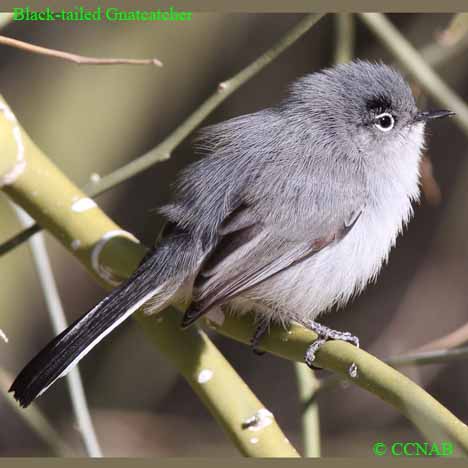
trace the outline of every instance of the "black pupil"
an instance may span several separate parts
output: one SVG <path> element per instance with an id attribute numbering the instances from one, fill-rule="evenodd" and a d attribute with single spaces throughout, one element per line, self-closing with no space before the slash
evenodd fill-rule
<path id="1" fill-rule="evenodd" d="M 392 123 L 392 119 L 390 116 L 386 115 L 379 118 L 379 125 L 384 128 L 388 128 L 391 127 Z"/>

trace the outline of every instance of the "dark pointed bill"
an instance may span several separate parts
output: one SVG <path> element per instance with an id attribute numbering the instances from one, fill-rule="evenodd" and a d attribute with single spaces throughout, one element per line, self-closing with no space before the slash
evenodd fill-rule
<path id="1" fill-rule="evenodd" d="M 415 121 L 426 121 L 428 120 L 441 118 L 456 115 L 456 113 L 452 111 L 446 110 L 435 110 L 431 111 L 428 111 L 420 112 L 416 114 Z"/>

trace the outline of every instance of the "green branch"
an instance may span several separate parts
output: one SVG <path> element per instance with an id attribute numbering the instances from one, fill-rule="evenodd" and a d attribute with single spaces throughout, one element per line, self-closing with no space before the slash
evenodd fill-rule
<path id="1" fill-rule="evenodd" d="M 7 132 L 7 126 L 12 124 L 0 118 L 0 136 L 5 148 L 5 155 L 0 161 L 0 180 L 8 180 L 10 185 L 4 187 L 5 191 L 57 237 L 99 280 L 124 278 L 136 267 L 145 250 L 88 201 L 82 202 L 84 194 L 75 187 L 49 162 L 23 133 L 25 144 L 26 163 L 23 168 L 17 156 L 11 129 Z M 138 312 L 137 320 L 164 354 L 176 365 L 243 453 L 255 456 L 296 455 L 271 417 L 215 348 L 202 331 L 195 327 L 187 331 L 181 331 L 178 326 L 179 318 L 176 313 L 167 313 L 161 316 L 162 320 L 146 317 Z M 344 342 L 327 342 L 317 353 L 317 365 L 331 370 L 384 400 L 393 406 L 412 421 L 431 440 L 449 440 L 464 453 L 468 453 L 468 429 L 454 415 L 412 381 L 373 356 Z M 284 358 L 301 362 L 307 347 L 318 337 L 314 333 L 294 324 L 289 331 L 274 327 L 262 343 L 263 349 Z M 209 325 L 220 333 L 245 343 L 249 342 L 252 332 L 252 318 L 247 316 L 234 318 L 229 316 L 221 324 L 208 321 Z M 442 103 L 447 98 L 458 104 L 458 108 L 446 106 L 459 113 L 457 123 L 464 122 L 463 103 L 444 85 L 440 90 L 444 91 L 439 97 Z M 261 416 L 269 423 L 259 432 L 250 432 L 242 423 Z M 348 371 L 352 362 L 357 364 L 358 372 L 356 378 L 351 378 Z M 419 76 L 422 70 L 416 66 L 415 76 Z M 222 86 L 229 90 L 230 82 Z M 17 176 L 12 182 L 12 174 Z"/>
<path id="2" fill-rule="evenodd" d="M 34 216 L 49 230 L 102 282 L 107 277 L 124 278 L 132 272 L 144 254 L 144 248 L 124 233 L 96 207 L 82 202 L 84 195 L 44 157 L 22 130 L 26 163 L 16 179 L 2 189 Z M 180 318 L 174 313 L 165 313 L 160 321 L 139 313 L 136 318 L 161 351 L 175 364 L 244 454 L 255 456 L 295 456 L 296 452 L 285 440 L 284 436 L 273 420 L 262 430 L 253 434 L 242 427 L 243 422 L 262 412 L 262 406 L 203 333 L 196 327 L 183 332 L 178 326 Z M 396 408 L 409 419 L 429 438 L 436 440 L 451 440 L 457 448 L 468 454 L 468 429 L 454 415 L 412 381 L 369 354 L 344 342 L 327 342 L 317 353 L 317 365 L 331 370 L 376 395 Z M 288 331 L 275 327 L 262 343 L 262 349 L 284 358 L 301 362 L 308 347 L 318 336 L 314 333 L 296 325 Z M 249 342 L 253 328 L 252 318 L 247 316 L 234 318 L 228 315 L 221 325 L 208 321 L 209 325 L 220 333 L 245 343 Z M 0 119 L 0 138 L 4 143 L 5 151 L 1 159 L 5 173 L 0 171 L 0 180 L 17 169 L 19 163 L 14 144 L 11 121 Z M 357 364 L 358 374 L 353 380 L 349 375 L 349 367 L 353 362 Z M 73 250 L 73 240 L 80 240 L 79 246 Z M 99 250 L 98 262 L 94 261 L 97 246 Z M 107 234 L 121 233 L 112 237 Z M 80 210 L 74 209 L 78 202 Z M 46 174 L 47 178 L 37 176 Z"/>
<path id="3" fill-rule="evenodd" d="M 320 457 L 321 450 L 320 445 L 320 422 L 318 405 L 316 400 L 311 401 L 311 398 L 315 393 L 319 385 L 319 382 L 314 373 L 305 363 L 296 362 L 294 363 L 302 412 L 302 437 L 305 457 Z"/>
<path id="4" fill-rule="evenodd" d="M 468 428 L 447 409 L 415 383 L 388 365 L 366 352 L 342 341 L 329 341 L 323 345 L 317 353 L 316 362 L 317 366 L 330 370 L 349 381 L 372 393 L 391 405 L 408 418 L 428 439 L 436 441 L 449 440 L 453 442 L 455 447 L 463 453 L 468 455 Z M 317 338 L 316 334 L 298 325 L 293 325 L 288 331 L 279 327 L 272 327 L 269 336 L 263 340 L 260 349 L 293 361 L 303 362 L 304 355 L 310 344 Z M 244 343 L 248 343 L 252 332 L 252 317 L 235 317 L 227 316 L 221 325 L 207 320 L 208 325 L 219 333 Z M 349 368 L 355 362 L 359 371 L 354 379 L 349 374 Z"/>
<path id="5" fill-rule="evenodd" d="M 57 238 L 88 270 L 100 283 L 108 287 L 110 282 L 115 283 L 128 276 L 136 267 L 147 250 L 129 234 L 123 231 L 99 209 L 95 203 L 76 187 L 45 157 L 20 126 L 3 100 L 0 100 L 0 140 L 2 144 L 2 154 L 0 160 L 0 183 L 6 184 L 0 188 Z M 269 418 L 258 430 L 244 429 L 243 422 L 266 411 L 263 404 L 254 395 L 204 333 L 196 327 L 186 331 L 180 329 L 180 315 L 168 313 L 160 320 L 155 317 L 148 317 L 141 314 L 136 314 L 137 320 L 156 347 L 175 365 L 239 449 L 245 455 L 257 457 L 298 457 L 294 447 L 290 444 L 273 418 Z"/>
<path id="6" fill-rule="evenodd" d="M 409 353 L 401 355 L 393 356 L 383 359 L 382 361 L 397 369 L 406 367 L 439 364 L 445 364 L 461 360 L 468 360 L 468 347 L 463 347 L 454 349 L 444 349 Z M 344 380 L 337 375 L 333 375 L 328 377 L 322 378 L 314 388 L 305 404 L 305 408 L 314 403 L 317 396 L 327 390 L 334 387 Z"/>
<path id="7" fill-rule="evenodd" d="M 41 233 L 29 240 L 31 252 L 54 331 L 57 335 L 67 327 L 67 322 L 58 290 L 50 262 L 43 234 Z M 87 454 L 92 457 L 102 457 L 102 450 L 99 444 L 89 410 L 78 365 L 68 373 L 65 378 L 66 379 L 71 402 L 79 432 L 84 444 Z M 25 226 L 29 226 L 33 221 L 31 217 L 19 207 L 14 205 L 18 217 L 21 223 Z"/>
<path id="8" fill-rule="evenodd" d="M 335 25 L 335 44 L 334 63 L 336 64 L 349 62 L 353 59 L 354 53 L 355 25 L 354 15 L 350 13 L 339 13 L 334 15 Z"/>
<path id="9" fill-rule="evenodd" d="M 253 62 L 231 78 L 220 83 L 212 95 L 201 105 L 160 144 L 138 158 L 97 181 L 86 185 L 82 190 L 90 196 L 95 197 L 128 180 L 156 164 L 169 159 L 173 150 L 218 106 L 228 97 L 274 60 L 322 18 L 325 14 L 312 14 L 307 16 L 289 31 L 272 47 Z M 0 256 L 8 252 L 23 243 L 32 235 L 42 228 L 35 224 L 29 230 L 21 232 L 0 245 Z"/>

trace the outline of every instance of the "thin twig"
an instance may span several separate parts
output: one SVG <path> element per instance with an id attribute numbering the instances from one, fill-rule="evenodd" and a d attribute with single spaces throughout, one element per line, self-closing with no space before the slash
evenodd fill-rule
<path id="1" fill-rule="evenodd" d="M 460 360 L 466 360 L 468 357 L 468 347 L 463 347 L 454 349 L 442 349 L 422 351 L 416 351 L 397 356 L 393 356 L 382 359 L 382 361 L 398 369 L 403 367 L 436 364 L 444 364 L 454 362 Z M 332 388 L 341 383 L 346 381 L 335 374 L 327 377 L 320 379 L 314 387 L 314 391 L 310 395 L 303 408 L 306 408 L 315 402 L 317 395 L 328 389 Z"/>
<path id="2" fill-rule="evenodd" d="M 13 14 L 11 13 L 0 13 L 0 29 L 4 28 L 5 27 L 12 22 L 13 18 Z"/>
<path id="3" fill-rule="evenodd" d="M 139 174 L 155 164 L 169 159 L 172 151 L 221 103 L 236 90 L 275 59 L 322 18 L 325 14 L 313 14 L 307 16 L 294 27 L 270 49 L 252 63 L 230 79 L 219 84 L 216 91 L 164 140 L 154 148 L 133 161 L 125 165 L 97 181 L 86 185 L 82 190 L 92 197 L 96 197 Z M 0 245 L 0 256 L 7 253 L 24 242 L 33 234 L 43 229 L 36 223 L 28 233 L 24 230 Z"/>
<path id="4" fill-rule="evenodd" d="M 162 62 L 156 58 L 146 59 L 111 58 L 100 58 L 88 57 L 75 54 L 54 49 L 47 48 L 26 42 L 0 35 L 0 44 L 24 50 L 28 52 L 53 57 L 72 62 L 76 64 L 85 65 L 115 65 L 119 64 L 134 65 L 154 65 L 162 67 Z"/>
<path id="5" fill-rule="evenodd" d="M 318 404 L 316 400 L 310 404 L 308 404 L 318 385 L 318 381 L 313 371 L 306 364 L 296 362 L 294 364 L 298 386 L 299 396 L 303 410 L 301 418 L 302 422 L 302 434 L 304 453 L 304 457 L 320 457 L 320 421 Z"/>
<path id="6" fill-rule="evenodd" d="M 464 348 L 448 349 L 442 349 L 431 351 L 426 351 L 410 353 L 399 356 L 394 356 L 383 360 L 394 367 L 398 368 L 415 365 L 440 364 L 447 363 L 459 360 L 463 360 L 468 358 L 468 347 L 462 347 Z"/>
<path id="7" fill-rule="evenodd" d="M 462 345 L 468 342 L 468 324 L 465 324 L 454 331 L 442 337 L 435 339 L 413 351 L 416 352 L 435 351 L 441 349 L 451 349 Z"/>
<path id="8" fill-rule="evenodd" d="M 101 194 L 123 182 L 128 180 L 157 163 L 169 159 L 172 152 L 211 112 L 229 96 L 274 60 L 322 18 L 325 14 L 312 14 L 307 16 L 295 26 L 272 47 L 253 62 L 231 78 L 220 83 L 212 95 L 202 104 L 160 144 L 145 154 L 108 175 L 103 177 L 98 181 L 88 186 L 86 192 L 91 196 L 96 196 Z"/>
<path id="9" fill-rule="evenodd" d="M 457 43 L 464 37 L 468 34 L 468 13 L 458 13 L 453 16 L 451 21 L 449 25 L 446 30 L 442 32 L 439 36 L 439 41 L 445 45 L 453 46 Z"/>
<path id="10" fill-rule="evenodd" d="M 27 410 L 21 409 L 11 394 L 8 393 L 8 389 L 13 379 L 13 377 L 0 367 L 0 388 L 8 404 L 29 427 L 37 434 L 39 438 L 45 442 L 55 455 L 60 456 L 69 456 L 73 454 L 72 450 L 40 410 L 34 402 Z"/>
<path id="11" fill-rule="evenodd" d="M 434 176 L 432 162 L 427 151 L 422 156 L 420 164 L 420 171 L 421 189 L 425 199 L 430 205 L 435 206 L 440 205 L 442 198 L 442 193 L 439 185 L 437 181 Z"/>
<path id="12" fill-rule="evenodd" d="M 48 256 L 43 234 L 39 233 L 38 235 L 30 239 L 31 251 L 47 305 L 55 334 L 58 334 L 67 327 L 67 323 Z M 102 451 L 98 442 L 88 407 L 80 374 L 78 367 L 75 367 L 66 377 L 67 384 L 76 420 L 88 455 L 92 457 L 102 457 Z M 33 220 L 24 210 L 17 205 L 13 205 L 22 225 L 27 226 L 31 224 Z"/>
<path id="13" fill-rule="evenodd" d="M 36 233 L 41 231 L 43 229 L 36 223 L 30 227 L 21 231 L 0 245 L 0 256 L 1 256 L 7 253 L 11 250 L 27 241 L 28 239 Z"/>
<path id="14" fill-rule="evenodd" d="M 427 64 L 434 68 L 439 68 L 455 58 L 459 55 L 465 54 L 468 47 L 468 34 L 463 37 L 463 38 L 452 45 L 441 44 L 440 41 L 433 41 L 421 49 L 421 56 L 423 57 Z"/>
<path id="15" fill-rule="evenodd" d="M 354 55 L 355 22 L 353 14 L 349 13 L 339 13 L 334 15 L 335 23 L 335 33 L 336 37 L 335 42 L 335 51 L 334 62 L 335 64 L 344 63 L 351 61 Z"/>

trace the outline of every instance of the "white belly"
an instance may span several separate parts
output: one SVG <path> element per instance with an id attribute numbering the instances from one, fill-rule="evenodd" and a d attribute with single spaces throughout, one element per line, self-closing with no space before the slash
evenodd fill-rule
<path id="1" fill-rule="evenodd" d="M 386 173 L 384 177 L 378 177 L 379 183 L 372 185 L 373 181 L 369 181 L 369 189 L 370 197 L 359 219 L 344 239 L 326 248 L 317 254 L 279 274 L 249 292 L 249 299 L 257 299 L 268 308 L 261 308 L 262 313 L 271 314 L 272 320 L 285 321 L 301 318 L 314 319 L 318 314 L 327 310 L 333 306 L 344 304 L 354 295 L 362 291 L 369 282 L 375 280 L 383 264 L 387 261 L 390 249 L 394 246 L 397 236 L 413 214 L 411 202 L 419 198 L 419 165 L 423 134 L 422 125 L 419 134 L 415 134 L 414 144 L 394 155 L 388 155 L 388 164 L 381 169 Z"/>

